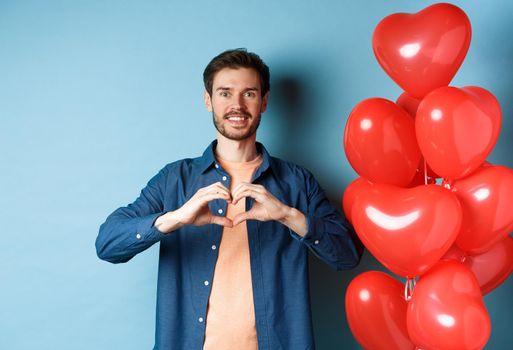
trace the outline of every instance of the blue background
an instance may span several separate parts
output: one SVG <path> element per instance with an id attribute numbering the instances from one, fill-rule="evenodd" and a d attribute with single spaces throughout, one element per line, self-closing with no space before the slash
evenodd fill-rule
<path id="1" fill-rule="evenodd" d="M 340 141 L 349 111 L 362 99 L 378 96 L 394 100 L 401 92 L 379 67 L 371 48 L 372 30 L 383 17 L 394 12 L 417 12 L 432 1 L 189 1 L 0 1 L 0 169 L 2 238 L 0 260 L 0 349 L 150 349 L 153 343 L 158 249 L 157 245 L 125 264 L 113 265 L 98 260 L 93 245 L 100 225 L 112 210 L 133 201 L 151 176 L 169 161 L 199 155 L 215 136 L 211 118 L 203 104 L 202 70 L 212 57 L 227 48 L 245 47 L 260 54 L 271 68 L 272 88 L 270 103 L 259 132 L 259 138 L 273 154 L 301 164 L 312 171 L 337 206 L 344 188 L 356 175 L 347 163 Z M 455 1 L 470 17 L 474 35 L 467 58 L 453 81 L 454 86 L 481 85 L 496 95 L 503 107 L 503 129 L 489 161 L 513 167 L 512 143 L 513 39 L 513 2 L 490 0 L 486 1 Z M 312 305 L 318 349 L 359 348 L 345 321 L 344 294 L 349 281 L 360 272 L 381 268 L 367 252 L 362 263 L 356 270 L 338 274 L 316 260 L 311 260 Z M 513 321 L 512 278 L 484 299 L 492 320 L 492 334 L 487 349 L 507 349 L 513 342 L 513 334 L 509 326 Z"/>

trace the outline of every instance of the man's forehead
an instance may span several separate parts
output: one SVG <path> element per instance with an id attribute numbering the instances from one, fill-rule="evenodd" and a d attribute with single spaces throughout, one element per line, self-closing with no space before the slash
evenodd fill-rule
<path id="1" fill-rule="evenodd" d="M 235 87 L 239 87 L 255 89 L 260 89 L 260 79 L 258 73 L 255 69 L 251 68 L 242 68 L 224 68 L 215 74 L 213 81 L 213 88 L 216 89 L 221 87 L 226 88 Z"/>

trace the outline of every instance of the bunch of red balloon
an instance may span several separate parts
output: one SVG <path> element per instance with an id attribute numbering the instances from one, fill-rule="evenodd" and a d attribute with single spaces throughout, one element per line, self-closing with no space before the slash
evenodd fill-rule
<path id="1" fill-rule="evenodd" d="M 397 13 L 384 18 L 375 29 L 373 36 L 373 49 L 379 63 L 389 76 L 405 91 L 395 102 L 380 98 L 372 98 L 362 101 L 352 111 L 345 127 L 344 146 L 348 161 L 361 177 L 352 182 L 344 193 L 343 204 L 345 213 L 368 250 L 389 270 L 407 279 L 406 286 L 384 272 L 370 271 L 357 276 L 349 285 L 346 295 L 346 312 L 351 332 L 365 349 L 482 349 L 490 336 L 491 324 L 482 297 L 506 280 L 513 270 L 513 238 L 509 235 L 513 228 L 513 169 L 485 162 L 496 142 L 501 126 L 501 111 L 498 101 L 488 90 L 474 86 L 458 88 L 448 86 L 464 59 L 470 44 L 471 28 L 469 19 L 460 8 L 449 4 L 434 4 L 415 14 Z"/>

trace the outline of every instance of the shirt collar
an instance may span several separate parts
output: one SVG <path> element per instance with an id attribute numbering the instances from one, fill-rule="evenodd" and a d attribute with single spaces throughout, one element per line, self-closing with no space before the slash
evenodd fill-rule
<path id="1" fill-rule="evenodd" d="M 206 149 L 200 159 L 199 165 L 201 174 L 205 172 L 210 168 L 215 165 L 216 161 L 215 154 L 215 148 L 217 145 L 217 140 L 214 140 Z M 270 155 L 262 144 L 256 141 L 256 146 L 257 150 L 262 156 L 262 163 L 255 174 L 255 178 L 259 176 L 269 168 L 273 169 L 272 168 L 272 161 Z"/>

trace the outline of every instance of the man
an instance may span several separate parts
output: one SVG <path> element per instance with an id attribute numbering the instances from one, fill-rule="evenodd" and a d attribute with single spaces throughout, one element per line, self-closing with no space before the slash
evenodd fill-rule
<path id="1" fill-rule="evenodd" d="M 261 117 L 267 106 L 269 87 L 269 69 L 256 54 L 237 49 L 223 52 L 210 62 L 204 72 L 205 91 L 204 96 L 206 107 L 212 114 L 218 137 L 199 158 L 182 160 L 169 164 L 150 180 L 135 202 L 112 213 L 101 227 L 96 243 L 99 258 L 115 263 L 125 262 L 155 243 L 160 242 L 155 349 L 314 349 L 309 300 L 308 275 L 308 249 L 335 269 L 348 269 L 357 265 L 361 255 L 361 247 L 354 241 L 351 227 L 329 203 L 320 187 L 311 174 L 301 167 L 270 156 L 264 147 L 255 140 Z"/>

